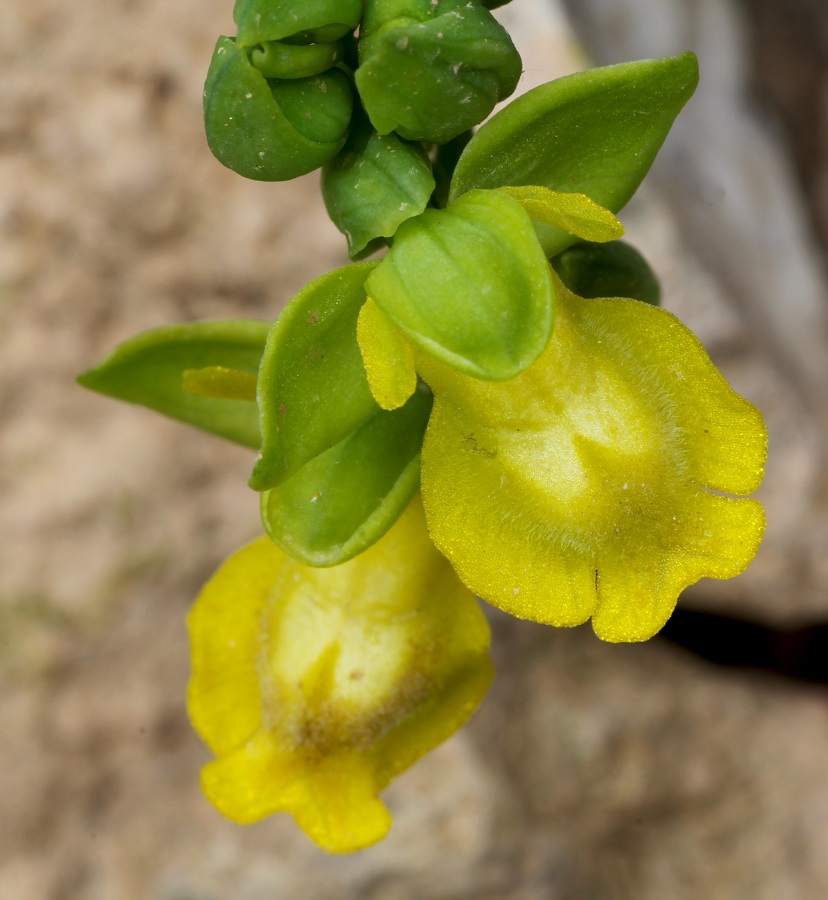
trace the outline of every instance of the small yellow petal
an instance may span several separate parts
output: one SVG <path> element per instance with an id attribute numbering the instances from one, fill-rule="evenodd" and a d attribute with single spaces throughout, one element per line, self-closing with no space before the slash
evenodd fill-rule
<path id="1" fill-rule="evenodd" d="M 556 625 L 577 625 L 592 616 L 595 630 L 606 641 L 644 640 L 654 635 L 668 618 L 682 589 L 703 577 L 730 578 L 743 570 L 755 554 L 765 526 L 761 506 L 755 501 L 714 496 L 709 489 L 742 495 L 756 489 L 763 473 L 767 436 L 759 411 L 730 389 L 695 337 L 669 313 L 643 303 L 621 299 L 581 300 L 560 286 L 554 335 L 541 359 L 511 382 L 494 383 L 468 378 L 424 356 L 417 364 L 436 397 L 422 453 L 422 487 L 431 535 L 469 587 L 489 602 L 518 616 Z"/>
<path id="2" fill-rule="evenodd" d="M 577 193 L 557 192 L 541 186 L 508 186 L 496 189 L 508 194 L 520 202 L 530 217 L 534 220 L 561 228 L 584 240 L 595 242 L 608 242 L 624 236 L 624 227 L 611 211 L 599 205 L 583 194 Z"/>
<path id="3" fill-rule="evenodd" d="M 211 366 L 198 369 L 185 369 L 182 376 L 182 386 L 185 391 L 197 396 L 219 399 L 227 399 L 256 401 L 257 378 L 255 374 L 248 372 L 221 366 Z"/>
<path id="4" fill-rule="evenodd" d="M 391 410 L 402 407 L 415 391 L 417 383 L 413 351 L 408 341 L 373 300 L 368 298 L 360 311 L 357 324 L 357 337 L 371 391 L 378 404 L 384 409 Z"/>
<path id="5" fill-rule="evenodd" d="M 329 852 L 349 852 L 379 841 L 390 827 L 390 815 L 377 796 L 393 777 L 454 732 L 473 712 L 489 685 L 493 672 L 487 653 L 490 631 L 475 599 L 428 538 L 421 502 L 417 498 L 389 533 L 361 555 L 335 568 L 305 568 L 264 538 L 244 548 L 227 561 L 202 592 L 189 619 L 194 663 L 188 703 L 194 724 L 220 758 L 204 767 L 202 782 L 205 794 L 228 818 L 248 823 L 279 811 L 289 812 L 312 839 Z"/>

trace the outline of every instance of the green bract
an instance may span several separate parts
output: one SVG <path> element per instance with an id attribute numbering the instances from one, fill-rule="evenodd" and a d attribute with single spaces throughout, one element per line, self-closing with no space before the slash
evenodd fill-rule
<path id="1" fill-rule="evenodd" d="M 411 342 L 459 371 L 480 378 L 499 380 L 510 379 L 528 367 L 546 347 L 553 322 L 553 288 L 548 264 L 527 215 L 520 203 L 500 191 L 471 191 L 444 210 L 429 210 L 399 226 L 392 250 L 365 282 L 368 293 Z"/>
<path id="2" fill-rule="evenodd" d="M 406 139 L 443 143 L 483 120 L 498 102 L 514 91 L 521 73 L 521 60 L 508 34 L 478 0 L 425 0 L 401 3 L 397 0 L 367 0 L 365 17 L 360 34 L 358 67 L 355 78 L 362 102 L 376 130 L 382 135 L 394 130 Z"/>
<path id="3" fill-rule="evenodd" d="M 431 393 L 423 385 L 402 408 L 390 412 L 380 409 L 363 425 L 339 443 L 310 461 L 288 480 L 261 495 L 261 512 L 265 530 L 275 543 L 300 562 L 314 566 L 338 565 L 357 555 L 379 539 L 394 523 L 407 506 L 419 483 L 419 455 L 432 403 Z"/>
<path id="4" fill-rule="evenodd" d="M 695 54 L 687 53 L 676 57 L 611 66 L 568 76 L 531 90 L 508 105 L 480 128 L 461 155 L 451 185 L 450 198 L 454 199 L 474 188 L 496 188 L 511 185 L 541 185 L 557 191 L 582 193 L 614 213 L 623 207 L 634 193 L 652 163 L 679 111 L 691 96 L 698 82 L 698 66 Z M 547 254 L 551 257 L 574 242 L 572 234 L 541 223 L 536 227 Z"/>
<path id="5" fill-rule="evenodd" d="M 352 131 L 348 141 L 340 152 L 323 170 L 322 183 L 323 198 L 333 223 L 347 236 L 350 258 L 355 259 L 372 252 L 384 243 L 384 238 L 392 237 L 401 223 L 425 210 L 435 185 L 428 158 L 422 148 L 403 141 L 393 134 L 379 136 L 367 122 Z"/>
<path id="6" fill-rule="evenodd" d="M 248 484 L 256 490 L 272 488 L 296 473 L 308 462 L 343 440 L 380 410 L 370 391 L 356 338 L 356 322 L 365 297 L 364 282 L 377 263 L 366 262 L 334 270 L 308 285 L 290 301 L 269 333 L 259 373 L 258 398 L 262 436 L 261 452 Z"/>
<path id="7" fill-rule="evenodd" d="M 217 42 L 205 85 L 204 100 L 205 128 L 210 149 L 220 162 L 243 176 L 256 180 L 275 181 L 292 179 L 322 166 L 333 157 L 345 141 L 352 110 L 352 92 L 347 75 L 335 68 L 313 77 L 285 80 L 268 79 L 250 63 L 247 53 L 232 38 L 222 37 Z"/>
<path id="8" fill-rule="evenodd" d="M 354 30 L 360 21 L 362 10 L 361 0 L 237 0 L 234 8 L 233 17 L 238 29 L 238 40 L 241 45 L 250 46 L 265 41 L 282 40 L 289 37 L 293 43 L 331 42 Z"/>
<path id="9" fill-rule="evenodd" d="M 575 244 L 554 258 L 552 264 L 566 286 L 575 294 L 583 298 L 622 297 L 640 300 L 658 306 L 660 299 L 659 283 L 647 262 L 635 248 L 622 241 L 614 241 L 606 244 L 597 244 L 586 242 Z"/>
<path id="10" fill-rule="evenodd" d="M 185 372 L 219 367 L 255 375 L 258 370 L 270 324 L 265 322 L 246 321 L 209 321 L 163 327 L 143 333 L 121 344 L 96 367 L 80 375 L 77 380 L 83 386 L 100 393 L 143 406 L 243 445 L 258 449 L 260 441 L 256 403 L 235 399 L 219 399 L 193 393 L 183 387 Z"/>

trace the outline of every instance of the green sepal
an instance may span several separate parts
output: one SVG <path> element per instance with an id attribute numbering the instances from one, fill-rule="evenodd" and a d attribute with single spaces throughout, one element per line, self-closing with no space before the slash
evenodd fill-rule
<path id="1" fill-rule="evenodd" d="M 353 97 L 348 77 L 336 67 L 313 77 L 288 80 L 269 80 L 251 64 L 245 51 L 229 37 L 221 37 L 217 43 L 209 69 L 204 91 L 204 120 L 209 148 L 223 165 L 250 179 L 265 181 L 289 180 L 318 168 L 328 162 L 337 152 L 345 141 L 352 111 Z"/>
<path id="2" fill-rule="evenodd" d="M 609 297 L 619 297 L 635 299 L 654 305 L 660 304 L 660 289 L 658 280 L 643 256 L 632 246 L 621 240 L 598 244 L 587 242 L 575 244 L 552 259 L 552 266 L 570 291 L 581 297 L 589 299 Z"/>
<path id="3" fill-rule="evenodd" d="M 300 562 L 312 566 L 334 566 L 353 558 L 381 538 L 405 509 L 419 484 L 419 455 L 432 404 L 432 393 L 422 384 L 404 406 L 392 411 L 379 410 L 364 424 L 339 443 L 309 462 L 288 480 L 261 495 L 261 515 L 266 532 L 277 545 Z"/>
<path id="4" fill-rule="evenodd" d="M 96 392 L 152 409 L 165 415 L 257 450 L 260 443 L 257 404 L 246 400 L 220 399 L 197 395 L 185 390 L 183 383 L 185 371 L 220 367 L 256 375 L 271 323 L 246 320 L 224 321 L 206 321 L 166 326 L 145 332 L 122 343 L 97 366 L 77 377 L 78 383 Z"/>
<path id="5" fill-rule="evenodd" d="M 306 286 L 286 306 L 268 336 L 259 374 L 258 399 L 262 438 L 261 451 L 249 481 L 251 488 L 259 491 L 275 487 L 297 472 L 311 460 L 343 440 L 380 410 L 370 391 L 356 337 L 356 324 L 360 309 L 365 300 L 364 281 L 378 263 L 372 261 L 344 267 L 330 272 Z"/>
<path id="6" fill-rule="evenodd" d="M 403 141 L 394 134 L 379 136 L 367 121 L 353 129 L 342 151 L 322 170 L 322 189 L 325 205 L 334 224 L 345 234 L 352 260 L 371 253 L 393 236 L 401 223 L 425 210 L 435 185 L 428 157 L 421 147 Z"/>
<path id="7" fill-rule="evenodd" d="M 493 380 L 508 380 L 526 369 L 544 351 L 551 332 L 554 309 L 553 283 L 549 265 L 535 235 L 531 220 L 518 201 L 499 191 L 471 191 L 444 210 L 429 210 L 399 226 L 391 251 L 366 281 L 366 291 L 412 343 L 455 369 L 474 377 Z"/>
<path id="8" fill-rule="evenodd" d="M 236 0 L 233 15 L 237 28 L 237 39 L 242 46 L 251 46 L 264 41 L 281 40 L 288 38 L 297 43 L 326 43 L 335 41 L 357 28 L 362 14 L 362 0 Z"/>
<path id="9" fill-rule="evenodd" d="M 512 185 L 541 185 L 557 191 L 582 193 L 615 214 L 627 203 L 648 171 L 676 117 L 694 91 L 698 81 L 698 64 L 694 53 L 679 56 L 599 68 L 558 79 L 534 89 L 513 101 L 480 128 L 461 156 L 452 179 L 450 198 L 455 199 L 472 188 L 495 188 Z M 571 235 L 550 225 L 537 224 L 537 230 L 548 256 L 553 256 L 577 240 Z"/>
<path id="10" fill-rule="evenodd" d="M 395 131 L 404 138 L 442 144 L 482 121 L 498 102 L 514 92 L 522 70 L 520 57 L 507 33 L 488 11 L 475 0 L 437 0 L 436 4 L 427 3 L 428 18 L 416 22 L 404 17 L 360 36 L 359 51 L 360 66 L 354 75 L 364 108 L 379 134 Z"/>

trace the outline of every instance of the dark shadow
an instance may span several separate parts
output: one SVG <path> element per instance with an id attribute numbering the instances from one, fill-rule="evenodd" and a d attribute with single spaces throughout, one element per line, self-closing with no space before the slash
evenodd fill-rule
<path id="1" fill-rule="evenodd" d="M 828 684 L 828 621 L 822 620 L 806 625 L 788 629 L 772 627 L 754 620 L 692 610 L 677 610 L 660 633 L 659 637 L 683 648 L 711 663 L 725 667 L 765 672 L 785 679 L 812 684 Z"/>

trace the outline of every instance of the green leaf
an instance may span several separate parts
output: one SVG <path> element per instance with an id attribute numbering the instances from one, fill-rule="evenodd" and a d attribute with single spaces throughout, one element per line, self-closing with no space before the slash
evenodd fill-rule
<path id="1" fill-rule="evenodd" d="M 250 179 L 265 181 L 289 180 L 318 168 L 332 159 L 345 141 L 352 110 L 352 94 L 348 77 L 336 68 L 312 77 L 287 80 L 269 80 L 251 64 L 245 51 L 230 38 L 222 37 L 217 43 L 206 80 L 204 96 L 204 122 L 209 148 L 223 165 Z"/>
<path id="2" fill-rule="evenodd" d="M 334 270 L 306 286 L 287 305 L 269 334 L 259 373 L 258 398 L 262 439 L 261 453 L 248 483 L 255 490 L 265 490 L 283 482 L 311 460 L 343 440 L 372 417 L 379 408 L 369 388 L 356 336 L 356 323 L 365 295 L 364 283 L 377 262 L 366 262 Z"/>
<path id="3" fill-rule="evenodd" d="M 343 149 L 323 170 L 322 179 L 323 198 L 332 221 L 347 238 L 350 257 L 354 259 L 372 252 L 388 238 L 393 237 L 400 223 L 425 211 L 435 184 L 428 158 L 422 148 L 405 142 L 393 134 L 379 136 L 367 122 L 353 130 Z"/>
<path id="4" fill-rule="evenodd" d="M 272 540 L 286 552 L 304 564 L 314 566 L 338 565 L 359 554 L 384 535 L 407 506 L 419 483 L 419 454 L 432 404 L 431 392 L 422 384 L 405 405 L 394 411 L 379 410 L 364 424 L 341 442 L 309 462 L 287 481 L 261 495 L 261 513 L 265 529 Z"/>
<path id="5" fill-rule="evenodd" d="M 659 283 L 647 262 L 635 248 L 622 241 L 615 241 L 607 244 L 578 243 L 564 251 L 552 260 L 553 267 L 564 283 L 574 294 L 587 299 L 610 297 L 619 297 L 636 299 L 659 306 L 660 296 Z"/>
<path id="6" fill-rule="evenodd" d="M 99 393 L 142 406 L 254 449 L 259 447 L 258 411 L 253 401 L 198 396 L 184 389 L 183 379 L 185 371 L 221 367 L 256 376 L 271 323 L 255 321 L 235 320 L 230 321 L 207 321 L 168 326 L 145 332 L 121 344 L 96 367 L 78 376 L 77 381 L 83 386 Z"/>
<path id="7" fill-rule="evenodd" d="M 553 286 L 548 263 L 536 238 L 531 221 L 519 202 L 498 191 L 471 191 L 444 210 L 430 210 L 400 225 L 391 251 L 366 281 L 367 292 L 412 343 L 461 372 L 480 378 L 496 380 L 510 379 L 528 367 L 543 351 L 551 333 L 553 314 Z"/>
<path id="8" fill-rule="evenodd" d="M 521 73 L 521 60 L 508 34 L 487 10 L 475 0 L 436 0 L 422 4 L 402 4 L 412 6 L 404 17 L 398 18 L 400 4 L 393 4 L 387 15 L 369 8 L 359 45 L 359 67 L 354 75 L 364 108 L 380 135 L 395 131 L 403 138 L 442 144 L 483 120 L 498 101 L 513 93 Z"/>
<path id="9" fill-rule="evenodd" d="M 512 185 L 541 185 L 556 191 L 581 193 L 615 213 L 629 200 L 648 171 L 675 118 L 694 91 L 699 77 L 696 56 L 689 52 L 681 56 L 598 68 L 562 78 L 534 89 L 515 100 L 481 127 L 461 156 L 452 181 L 450 197 L 455 199 L 473 188 L 495 188 Z M 547 254 L 551 257 L 576 241 L 572 235 L 548 225 L 536 226 Z"/>
<path id="10" fill-rule="evenodd" d="M 360 21 L 362 10 L 362 0 L 277 0 L 236 0 L 233 15 L 237 28 L 238 42 L 244 46 L 251 46 L 260 42 L 290 38 L 293 43 L 325 43 L 336 41 L 356 28 Z"/>

